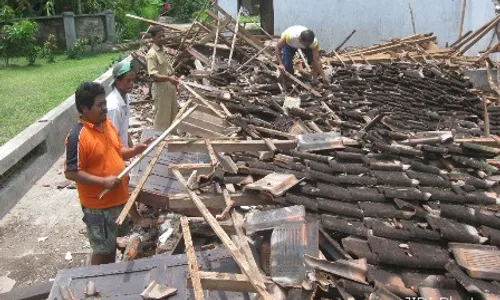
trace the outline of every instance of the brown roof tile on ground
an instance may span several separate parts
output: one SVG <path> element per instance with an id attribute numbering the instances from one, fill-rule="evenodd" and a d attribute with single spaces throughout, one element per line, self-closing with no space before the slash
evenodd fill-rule
<path id="1" fill-rule="evenodd" d="M 371 251 L 368 241 L 354 236 L 350 236 L 342 239 L 342 245 L 348 254 L 357 258 L 366 258 L 369 264 L 378 265 L 379 263 L 378 256 Z"/>
<path id="2" fill-rule="evenodd" d="M 439 231 L 442 237 L 447 240 L 455 242 L 474 243 L 479 243 L 480 239 L 474 227 L 462 224 L 454 220 L 438 217 L 427 216 L 427 220 L 428 222 L 434 230 Z"/>
<path id="3" fill-rule="evenodd" d="M 323 198 L 317 198 L 317 204 L 319 209 L 328 212 L 351 217 L 361 219 L 363 218 L 363 212 L 358 205 L 354 204 L 337 201 Z"/>
<path id="4" fill-rule="evenodd" d="M 385 287 L 389 291 L 400 297 L 413 297 L 418 296 L 416 292 L 406 287 L 404 283 L 400 274 L 395 273 L 384 270 L 379 267 L 373 266 L 369 266 L 367 276 L 367 280 L 373 283 L 376 288 L 380 288 Z"/>
<path id="5" fill-rule="evenodd" d="M 365 217 L 391 218 L 400 218 L 409 219 L 415 215 L 415 212 L 404 211 L 399 209 L 395 204 L 391 203 L 381 203 L 375 202 L 377 203 L 367 202 L 360 202 L 359 205 L 363 211 Z"/>
<path id="6" fill-rule="evenodd" d="M 368 235 L 368 230 L 362 222 L 353 220 L 346 219 L 329 215 L 323 214 L 321 217 L 321 223 L 326 229 L 334 231 L 340 233 L 348 235 L 353 235 L 365 237 Z"/>

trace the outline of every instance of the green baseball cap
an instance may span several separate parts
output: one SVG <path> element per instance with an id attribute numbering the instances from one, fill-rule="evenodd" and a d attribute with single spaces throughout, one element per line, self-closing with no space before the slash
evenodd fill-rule
<path id="1" fill-rule="evenodd" d="M 133 70 L 132 62 L 130 61 L 123 61 L 118 63 L 113 67 L 113 69 L 112 73 L 114 80 L 115 80 L 122 75 Z"/>

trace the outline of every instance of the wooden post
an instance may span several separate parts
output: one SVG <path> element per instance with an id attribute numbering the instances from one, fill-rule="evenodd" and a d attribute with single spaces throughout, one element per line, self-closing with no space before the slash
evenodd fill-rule
<path id="1" fill-rule="evenodd" d="M 239 26 L 239 22 L 242 12 L 242 8 L 240 8 L 240 9 L 237 16 L 235 28 L 234 35 L 232 42 L 231 48 L 228 61 L 228 69 L 231 65 L 231 63 L 237 38 L 240 25 Z"/>
<path id="2" fill-rule="evenodd" d="M 212 57 L 211 70 L 213 71 L 215 68 L 216 53 L 217 45 L 220 29 L 220 19 L 218 19 L 217 22 L 217 26 L 215 38 L 214 45 L 213 53 Z"/>
<path id="3" fill-rule="evenodd" d="M 203 202 L 196 193 L 188 188 L 186 180 L 178 170 L 172 170 L 172 172 L 176 177 L 200 212 L 216 234 L 231 254 L 243 273 L 247 275 L 253 287 L 256 289 L 257 293 L 261 295 L 264 300 L 271 300 L 273 299 L 267 290 L 259 275 L 255 274 L 246 260 L 245 256 L 237 247 L 220 225 L 214 216 L 212 215 Z"/>
<path id="4" fill-rule="evenodd" d="M 414 14 L 412 9 L 411 2 L 408 3 L 410 13 L 412 26 L 413 32 L 413 34 L 416 34 L 416 27 L 415 23 Z"/>
<path id="5" fill-rule="evenodd" d="M 195 300 L 204 300 L 204 296 L 201 281 L 196 255 L 193 244 L 191 234 L 189 227 L 188 219 L 186 216 L 182 216 L 180 220 L 185 244 L 188 267 L 189 277 L 191 281 L 193 288 Z"/>
<path id="6" fill-rule="evenodd" d="M 161 142 L 156 151 L 155 154 L 141 178 L 122 210 L 119 216 L 116 221 L 116 224 L 122 225 L 129 212 L 137 198 L 139 194 L 147 180 L 151 172 L 158 160 L 160 156 L 162 151 L 165 147 L 167 145 L 167 141 Z"/>
<path id="7" fill-rule="evenodd" d="M 335 48 L 335 51 L 338 52 L 347 41 L 353 36 L 356 31 L 356 29 L 354 29 L 343 41 L 340 45 Z"/>
<path id="8" fill-rule="evenodd" d="M 463 27 L 465 15 L 466 6 L 467 0 L 462 0 L 462 4 L 461 11 L 459 27 L 459 32 L 458 37 L 460 38 L 462 35 L 463 31 Z"/>
<path id="9" fill-rule="evenodd" d="M 489 137 L 490 136 L 490 132 L 488 108 L 487 101 L 486 97 L 483 97 L 483 101 L 484 119 L 484 129 L 485 137 Z"/>
<path id="10" fill-rule="evenodd" d="M 225 119 L 226 116 L 216 109 L 205 99 L 194 90 L 188 85 L 184 82 L 183 81 L 179 81 L 185 88 L 199 100 L 219 117 Z"/>

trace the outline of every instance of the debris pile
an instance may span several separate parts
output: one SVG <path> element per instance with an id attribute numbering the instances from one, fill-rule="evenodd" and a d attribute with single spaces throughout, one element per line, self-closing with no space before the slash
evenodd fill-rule
<path id="1" fill-rule="evenodd" d="M 251 35 L 215 3 L 213 12 L 206 13 L 213 22 L 194 22 L 190 29 L 168 28 L 180 36 L 168 45 L 176 67 L 183 76 L 180 82 L 188 96 L 174 124 L 181 138 L 170 138 L 138 164 L 131 175 L 132 194 L 129 204 L 137 201 L 151 206 L 146 210 L 156 217 L 163 210 L 158 253 L 178 262 L 163 269 L 183 268 L 192 290 L 175 278 L 165 278 L 165 273 L 150 279 L 141 288 L 175 292 L 169 299 L 205 299 L 205 290 L 218 290 L 208 299 L 225 299 L 231 291 L 235 297 L 247 297 L 246 293 L 255 293 L 263 299 L 405 299 L 409 297 L 468 299 L 472 297 L 495 300 L 500 294 L 500 224 L 498 186 L 500 180 L 497 157 L 500 153 L 497 138 L 480 138 L 489 134 L 488 102 L 452 65 L 471 65 L 476 60 L 457 56 L 488 28 L 500 21 L 500 16 L 483 27 L 482 31 L 462 38 L 455 50 L 429 49 L 436 37 L 432 35 L 418 35 L 367 48 L 343 52 L 323 61 L 331 76 L 329 86 L 310 86 L 307 71 L 299 78 L 290 73 L 276 74 L 268 35 L 265 42 Z M 221 258 L 229 258 L 214 269 L 209 253 L 219 253 Z M 132 56 L 144 64 L 147 45 Z M 159 132 L 144 130 L 141 137 L 161 136 Z M 224 265 L 240 271 L 224 269 Z M 157 263 L 157 256 L 148 260 Z"/>

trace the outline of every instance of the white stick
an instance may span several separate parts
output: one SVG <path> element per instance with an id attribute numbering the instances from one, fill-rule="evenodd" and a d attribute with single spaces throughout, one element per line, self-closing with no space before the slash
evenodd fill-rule
<path id="1" fill-rule="evenodd" d="M 117 176 L 120 180 L 131 171 L 133 167 L 135 167 L 141 160 L 167 137 L 172 131 L 176 129 L 176 127 L 196 109 L 199 105 L 196 105 L 186 111 L 182 116 L 173 122 L 167 130 L 166 130 L 154 141 L 142 152 L 140 156 L 136 159 Z M 98 196 L 100 200 L 110 189 L 106 189 Z"/>
<path id="2" fill-rule="evenodd" d="M 242 11 L 241 7 L 240 9 L 237 16 L 236 25 L 234 35 L 230 52 L 228 63 L 228 68 L 230 67 L 234 50 L 239 29 L 239 22 Z"/>
<path id="3" fill-rule="evenodd" d="M 218 18 L 217 23 L 216 35 L 215 37 L 213 53 L 211 67 L 212 72 L 215 68 L 216 51 L 217 47 L 218 40 L 220 27 L 220 18 Z"/>

